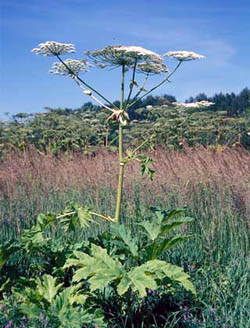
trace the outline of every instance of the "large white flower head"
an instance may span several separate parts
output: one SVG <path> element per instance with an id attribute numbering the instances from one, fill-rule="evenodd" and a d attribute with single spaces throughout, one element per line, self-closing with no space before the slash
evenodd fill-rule
<path id="1" fill-rule="evenodd" d="M 80 72 L 86 72 L 88 71 L 88 67 L 92 65 L 86 61 L 88 60 L 82 60 L 68 59 L 64 61 L 65 64 L 57 62 L 55 62 L 52 66 L 51 70 L 49 72 L 53 74 L 57 74 L 71 77 L 78 76 Z"/>
<path id="2" fill-rule="evenodd" d="M 36 54 L 46 56 L 53 56 L 60 55 L 68 53 L 74 53 L 75 51 L 75 46 L 72 44 L 61 43 L 54 41 L 47 41 L 44 43 L 40 43 L 37 48 L 30 50 Z"/>
<path id="3" fill-rule="evenodd" d="M 205 58 L 205 56 L 197 54 L 197 53 L 190 51 L 170 51 L 166 53 L 165 52 L 164 56 L 171 57 L 180 61 L 189 61 L 194 60 L 201 59 Z"/>
<path id="4" fill-rule="evenodd" d="M 149 63 L 155 63 L 162 64 L 162 57 L 158 54 L 152 51 L 136 46 L 124 46 L 118 45 L 116 46 L 108 46 L 102 49 L 98 50 L 92 52 L 88 51 L 85 54 L 89 56 L 98 67 L 104 68 L 108 66 L 118 67 L 124 65 L 128 69 L 133 67 L 135 63 L 139 63 L 145 61 Z"/>
<path id="5" fill-rule="evenodd" d="M 140 60 L 147 60 L 151 62 L 157 63 L 161 63 L 162 61 L 162 57 L 158 54 L 150 50 L 137 46 L 119 46 L 118 50 L 121 52 L 123 52 L 128 56 L 130 56 L 135 59 Z"/>
<path id="6" fill-rule="evenodd" d="M 142 62 L 137 65 L 137 72 L 139 73 L 143 73 L 151 75 L 154 74 L 159 74 L 168 72 L 168 70 L 167 66 L 163 63 L 146 62 Z"/>
<path id="7" fill-rule="evenodd" d="M 175 107 L 180 108 L 188 108 L 186 109 L 193 108 L 207 108 L 215 104 L 215 103 L 207 101 L 201 101 L 197 102 L 189 103 L 184 103 L 174 102 L 172 103 Z"/>

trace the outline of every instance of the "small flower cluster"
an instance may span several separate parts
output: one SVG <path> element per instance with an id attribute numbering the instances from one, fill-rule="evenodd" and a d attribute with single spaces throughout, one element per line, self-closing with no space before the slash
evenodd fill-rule
<path id="1" fill-rule="evenodd" d="M 86 61 L 88 60 L 80 60 L 68 59 L 64 61 L 64 64 L 62 63 L 55 62 L 49 72 L 53 74 L 57 74 L 66 76 L 73 77 L 78 76 L 80 72 L 86 72 L 88 71 L 88 67 L 92 65 Z"/>
<path id="2" fill-rule="evenodd" d="M 139 63 L 137 66 L 137 71 L 138 73 L 155 74 L 159 74 L 168 72 L 168 70 L 167 66 L 163 63 L 154 63 L 142 62 L 144 63 Z"/>
<path id="3" fill-rule="evenodd" d="M 175 107 L 184 108 L 207 108 L 215 104 L 213 102 L 205 101 L 199 101 L 201 102 L 185 103 L 174 102 L 172 103 Z"/>
<path id="4" fill-rule="evenodd" d="M 73 44 L 69 44 L 61 43 L 53 41 L 47 41 L 44 43 L 40 43 L 37 48 L 30 50 L 36 54 L 46 56 L 53 56 L 60 55 L 68 53 L 74 53 L 75 51 L 75 47 Z"/>
<path id="5" fill-rule="evenodd" d="M 194 60 L 201 59 L 205 58 L 205 56 L 197 54 L 197 53 L 190 51 L 170 51 L 166 53 L 165 52 L 164 56 L 171 57 L 180 61 L 189 61 Z"/>

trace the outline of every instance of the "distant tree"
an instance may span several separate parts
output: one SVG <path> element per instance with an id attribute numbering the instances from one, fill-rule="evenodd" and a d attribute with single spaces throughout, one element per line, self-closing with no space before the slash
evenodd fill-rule
<path id="1" fill-rule="evenodd" d="M 162 98 L 170 103 L 175 102 L 176 102 L 176 98 L 174 96 L 166 94 L 164 94 Z"/>
<path id="2" fill-rule="evenodd" d="M 32 117 L 34 115 L 31 113 L 18 113 L 14 115 L 13 114 L 12 118 L 15 122 L 19 122 L 22 123 L 24 121 L 28 118 Z"/>
<path id="3" fill-rule="evenodd" d="M 201 93 L 194 97 L 190 97 L 184 102 L 188 103 L 205 100 L 207 100 L 215 103 L 215 104 L 211 109 L 211 110 L 218 111 L 225 111 L 227 112 L 227 116 L 232 117 L 243 116 L 247 108 L 250 104 L 250 90 L 246 87 L 237 95 L 234 93 L 228 93 L 224 94 L 220 92 L 211 97 L 207 97 L 206 93 Z"/>

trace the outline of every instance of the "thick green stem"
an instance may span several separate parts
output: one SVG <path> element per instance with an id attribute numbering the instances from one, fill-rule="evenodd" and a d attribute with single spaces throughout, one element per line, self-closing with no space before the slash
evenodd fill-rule
<path id="1" fill-rule="evenodd" d="M 116 209 L 115 216 L 115 223 L 119 223 L 121 207 L 122 199 L 123 184 L 124 174 L 124 167 L 125 165 L 123 159 L 123 128 L 120 122 L 119 125 L 119 163 L 120 165 L 118 182 L 117 191 Z M 124 102 L 124 83 L 125 71 L 125 67 L 123 64 L 122 69 L 122 74 L 121 89 L 121 93 L 120 110 L 124 109 L 123 108 Z"/>
<path id="2" fill-rule="evenodd" d="M 119 223 L 120 213 L 121 209 L 122 197 L 123 186 L 124 170 L 124 163 L 120 163 L 119 176 L 117 191 L 116 211 L 115 214 L 115 222 L 118 223 Z"/>

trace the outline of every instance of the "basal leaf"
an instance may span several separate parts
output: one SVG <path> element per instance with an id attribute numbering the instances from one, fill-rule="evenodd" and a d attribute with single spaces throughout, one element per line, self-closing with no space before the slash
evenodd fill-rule
<path id="1" fill-rule="evenodd" d="M 179 235 L 178 235 L 171 238 L 164 239 L 159 246 L 159 254 L 160 254 L 178 244 L 190 238 L 192 236 L 188 235 L 183 236 Z"/>
<path id="2" fill-rule="evenodd" d="M 144 220 L 137 225 L 139 225 L 145 229 L 150 239 L 154 241 L 159 235 L 161 231 L 161 223 L 157 220 L 150 221 L 148 220 Z"/>
<path id="3" fill-rule="evenodd" d="M 81 252 L 74 252 L 75 256 L 82 259 L 78 263 L 81 268 L 76 271 L 73 277 L 73 281 L 79 281 L 83 279 L 89 279 L 90 287 L 91 290 L 101 289 L 107 285 L 113 280 L 121 276 L 124 272 L 122 265 L 117 259 L 115 260 L 110 257 L 107 253 L 107 250 L 92 243 L 91 248 L 91 256 Z M 68 260 L 66 264 L 67 268 L 70 264 L 77 265 L 76 261 L 71 262 Z"/>
<path id="4" fill-rule="evenodd" d="M 181 267 L 159 260 L 153 260 L 147 262 L 141 266 L 144 271 L 149 272 L 153 275 L 154 279 L 162 279 L 165 277 L 167 277 L 172 280 L 178 283 L 182 286 L 187 290 L 192 292 L 192 293 L 196 294 L 196 291 L 194 286 L 190 280 L 189 281 L 190 276 L 186 273 L 185 273 Z"/>
<path id="5" fill-rule="evenodd" d="M 117 273 L 113 271 L 107 271 L 101 270 L 102 272 L 96 274 L 87 281 L 90 283 L 90 289 L 91 291 L 95 291 L 97 289 L 102 289 L 108 285 L 108 284 L 119 276 L 119 273 L 117 276 Z"/>
<path id="6" fill-rule="evenodd" d="M 122 273 L 123 269 L 122 265 L 116 258 L 115 260 L 110 257 L 107 253 L 107 250 L 101 247 L 94 244 L 91 245 L 91 250 L 92 256 L 99 262 L 97 263 L 101 266 L 96 268 L 97 272 L 104 269 L 105 268 L 108 270 L 112 271 L 113 273 L 118 275 Z"/>
<path id="7" fill-rule="evenodd" d="M 196 295 L 196 291 L 194 286 L 190 280 L 189 281 L 190 276 L 186 273 L 183 270 L 183 268 L 173 265 L 169 263 L 164 263 L 166 264 L 162 266 L 162 269 L 167 276 L 171 279 L 180 283 L 186 290 L 190 291 L 194 294 Z"/>
<path id="8" fill-rule="evenodd" d="M 123 295 L 128 290 L 132 283 L 132 282 L 128 275 L 126 274 L 124 274 L 120 282 L 117 287 L 117 291 L 119 295 Z"/>
<path id="9" fill-rule="evenodd" d="M 119 237 L 126 245 L 129 249 L 130 251 L 133 256 L 138 256 L 138 250 L 137 239 L 136 237 L 132 237 L 132 234 L 130 229 L 124 225 L 120 224 L 112 224 L 111 227 L 111 231 L 112 235 Z"/>
<path id="10" fill-rule="evenodd" d="M 156 289 L 157 287 L 156 281 L 154 279 L 151 275 L 146 274 L 144 265 L 142 265 L 131 270 L 127 275 L 131 282 L 131 287 L 134 292 L 138 292 L 139 296 L 143 297 L 147 295 L 146 289 Z"/>
<path id="11" fill-rule="evenodd" d="M 39 278 L 37 278 L 36 283 L 37 283 L 37 287 L 39 294 L 45 298 L 50 304 L 63 284 L 56 284 L 56 278 L 55 278 L 50 275 L 45 274 L 45 276 L 44 274 L 41 281 Z"/>
<path id="12" fill-rule="evenodd" d="M 26 304 L 24 303 L 20 305 L 20 308 L 21 310 L 27 317 L 29 319 L 39 318 L 39 314 L 40 315 L 42 310 L 38 305 L 34 304 Z"/>
<path id="13" fill-rule="evenodd" d="M 167 233 L 173 229 L 174 229 L 179 226 L 183 224 L 188 223 L 193 221 L 193 218 L 189 217 L 181 217 L 176 219 L 172 222 L 168 222 L 168 221 L 164 224 L 162 225 L 160 235 L 163 235 Z"/>
<path id="14" fill-rule="evenodd" d="M 21 249 L 20 245 L 19 245 L 13 241 L 9 241 L 0 246 L 0 268 L 7 262 L 12 254 Z"/>
<path id="15" fill-rule="evenodd" d="M 185 208 L 177 208 L 172 210 L 166 215 L 164 215 L 163 224 L 164 224 L 174 219 L 175 219 L 181 215 L 185 214 L 186 210 Z"/>

